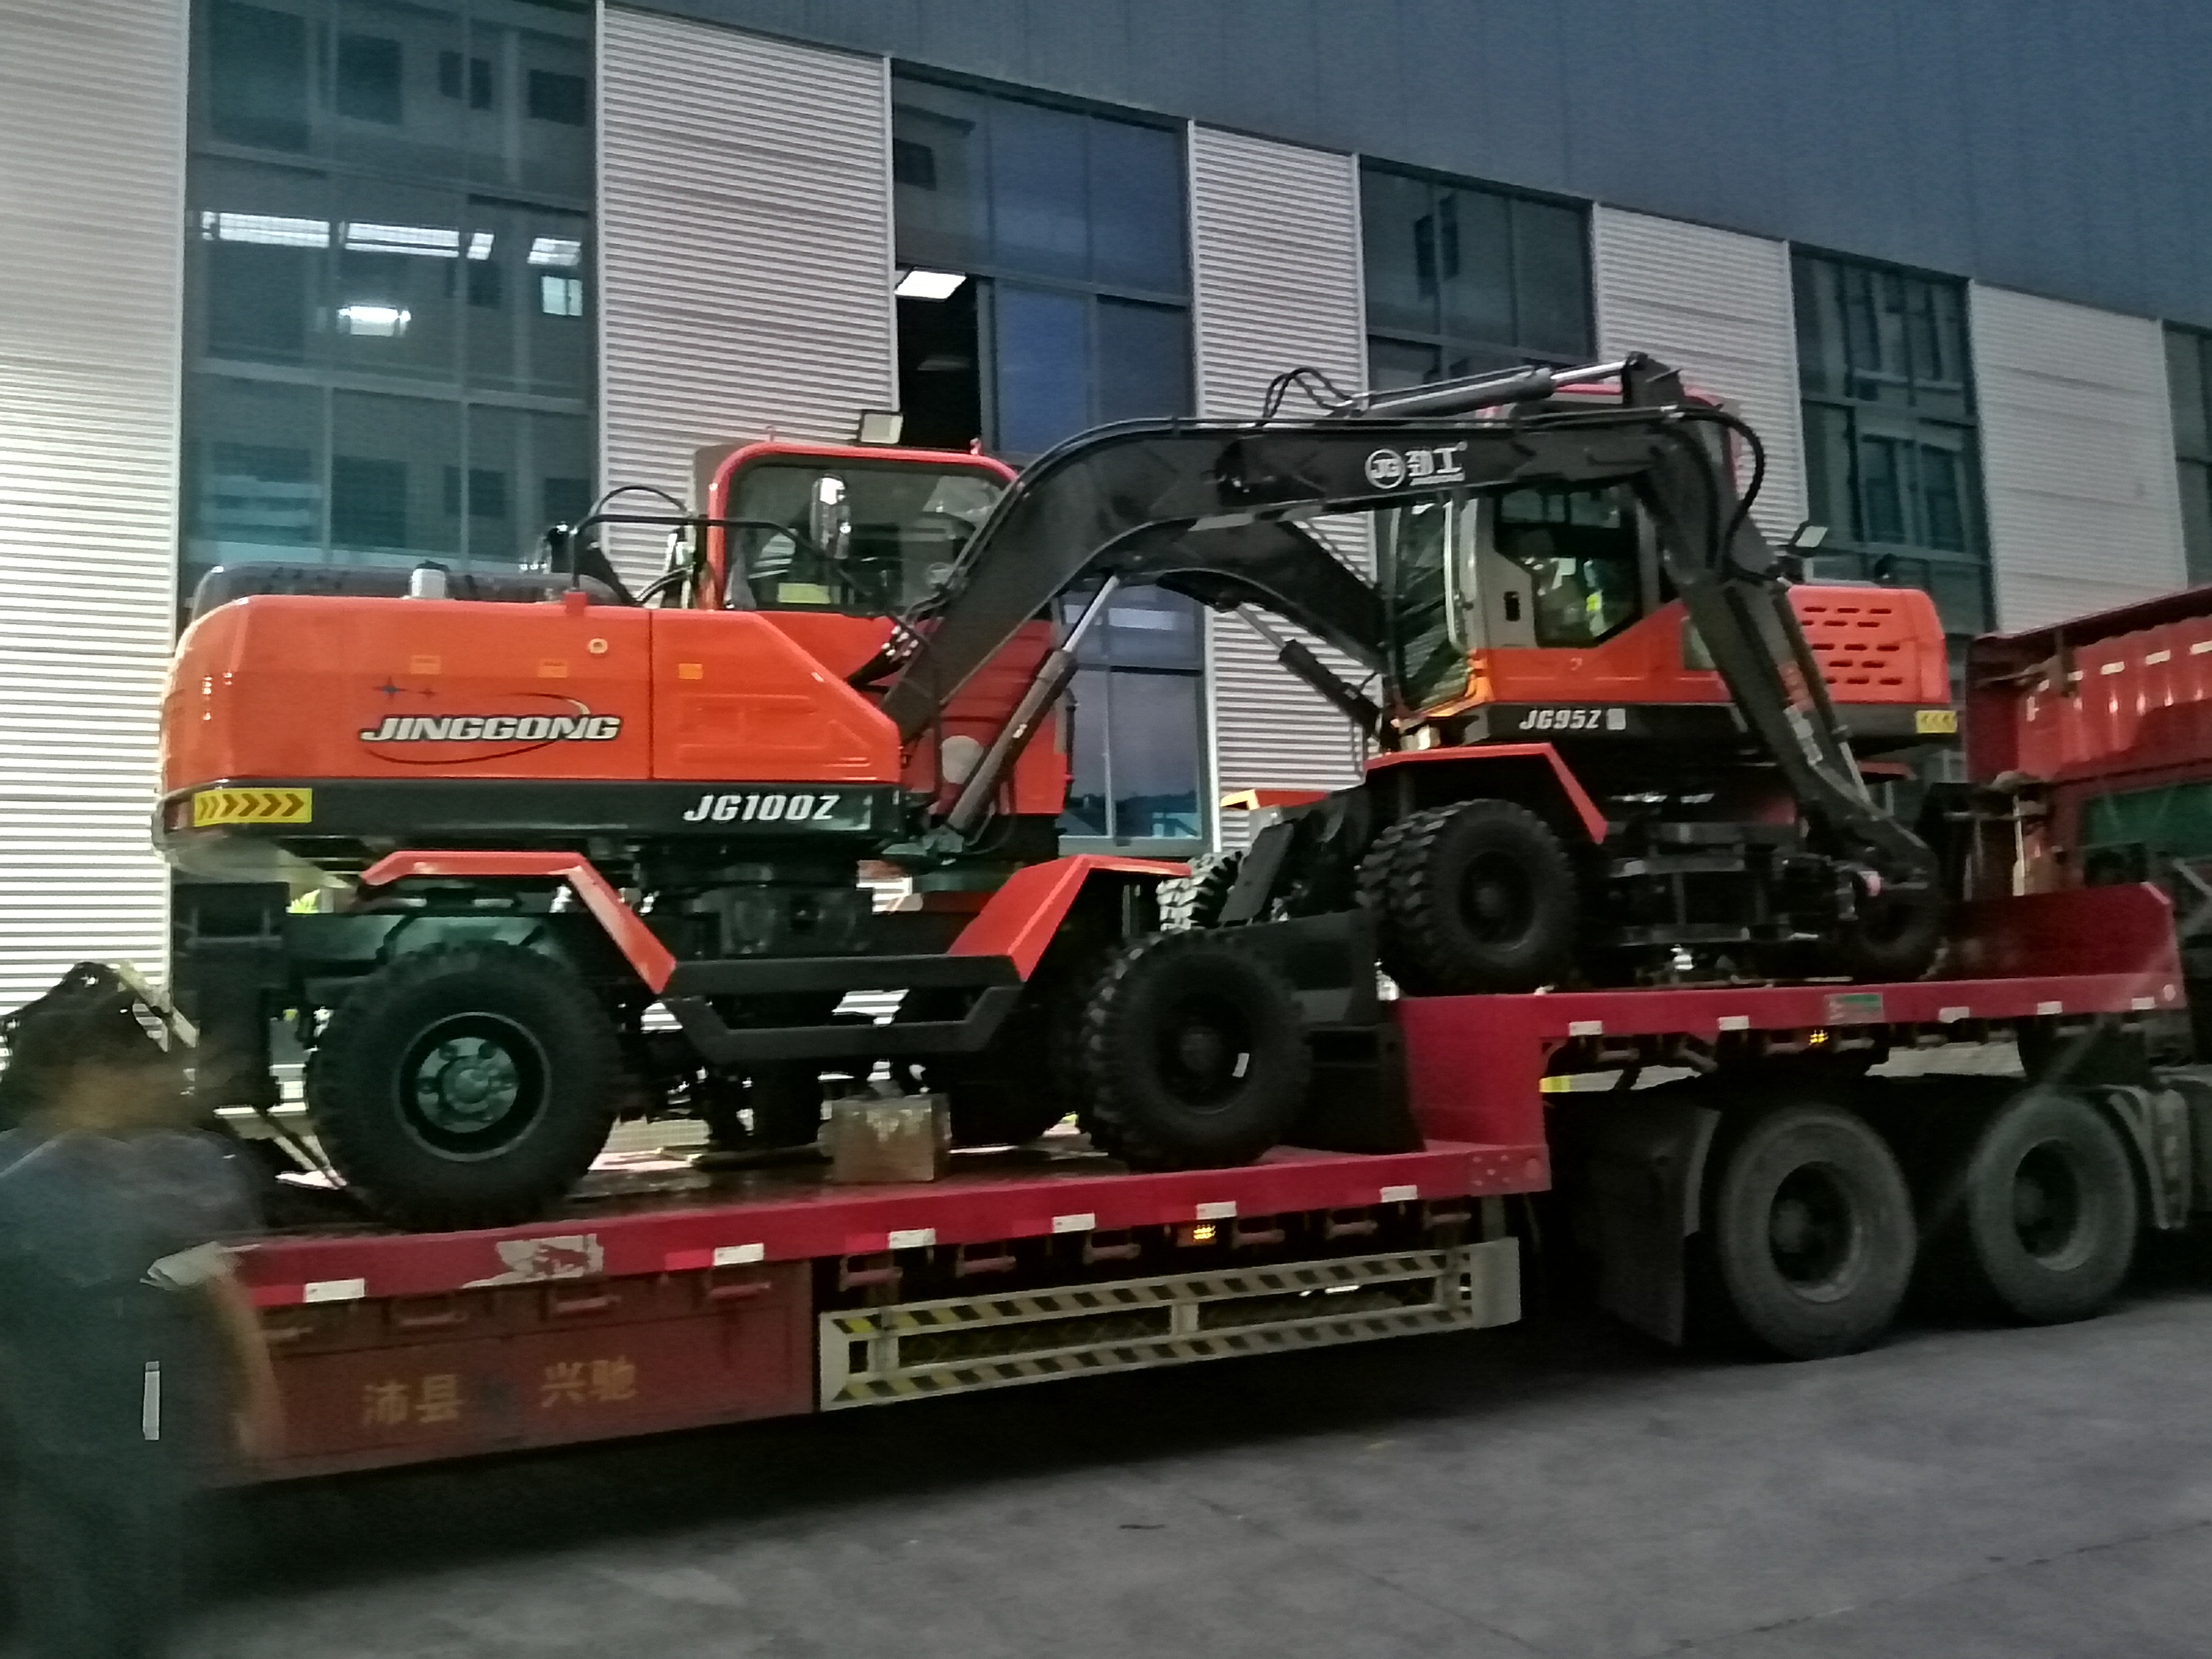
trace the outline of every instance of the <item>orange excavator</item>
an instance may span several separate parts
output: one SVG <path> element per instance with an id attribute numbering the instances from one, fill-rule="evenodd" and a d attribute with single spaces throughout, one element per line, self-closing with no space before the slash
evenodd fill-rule
<path id="1" fill-rule="evenodd" d="M 763 1146 L 812 1140 L 824 1092 L 883 1074 L 946 1094 L 960 1140 L 1020 1142 L 1073 1111 L 1100 1147 L 1148 1168 L 1237 1164 L 1280 1141 L 1378 1150 L 1413 1133 L 1388 1087 L 1376 963 L 1410 993 L 1808 973 L 1909 976 L 1925 969 L 1941 931 L 1934 859 L 1868 789 L 1854 752 L 1928 741 L 1951 719 L 1939 626 L 1921 594 L 1787 583 L 1735 476 L 1756 435 L 1644 357 L 1571 371 L 1533 369 L 1244 423 L 1130 422 L 1075 438 L 1018 475 L 978 454 L 770 442 L 705 457 L 696 507 L 619 491 L 549 538 L 544 569 L 495 575 L 259 565 L 218 570 L 204 580 L 167 690 L 157 842 L 179 869 L 176 982 L 202 1034 L 196 1085 L 210 1103 L 269 1103 L 272 1030 L 289 1024 L 319 1141 L 349 1186 L 374 1210 L 410 1226 L 489 1224 L 538 1213 L 586 1167 L 618 1111 L 687 1109 Z M 1358 787 L 1271 805 L 1248 854 L 1199 868 L 1057 850 L 1067 774 L 1054 714 L 1083 640 L 1122 586 L 1147 582 L 1243 617 L 1276 643 L 1282 665 L 1360 724 L 1376 752 Z M 1356 574 L 1304 526 L 1334 513 L 1373 514 L 1382 528 L 1378 574 Z M 599 544 L 644 527 L 670 534 L 666 569 L 632 595 Z M 1367 676 L 1356 685 L 1326 667 L 1306 638 L 1333 647 Z M 862 994 L 895 996 L 888 1018 L 854 1012 Z"/>

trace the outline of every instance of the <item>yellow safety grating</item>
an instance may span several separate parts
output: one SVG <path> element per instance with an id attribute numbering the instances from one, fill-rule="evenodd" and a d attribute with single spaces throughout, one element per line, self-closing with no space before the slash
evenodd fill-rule
<path id="1" fill-rule="evenodd" d="M 1510 1322 L 1518 1316 L 1517 1244 L 1504 1239 L 1455 1247 L 839 1311 L 819 1316 L 821 1403 L 827 1409 L 1016 1384 L 1079 1373 L 1099 1373 Z"/>

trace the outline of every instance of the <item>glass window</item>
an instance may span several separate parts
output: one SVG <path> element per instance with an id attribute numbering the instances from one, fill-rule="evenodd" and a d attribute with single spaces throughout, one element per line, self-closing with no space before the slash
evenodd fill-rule
<path id="1" fill-rule="evenodd" d="M 915 441 L 957 445 L 976 441 L 1017 460 L 1030 459 L 1085 428 L 1113 420 L 1188 413 L 1192 401 L 1182 144 L 1176 130 L 941 85 L 901 73 L 893 85 L 893 166 L 898 260 L 902 269 L 953 272 L 964 278 L 945 299 L 900 298 L 901 399 Z"/>
<path id="2" fill-rule="evenodd" d="M 277 382 L 211 377 L 192 382 L 185 401 L 184 597 L 207 570 L 218 565 L 317 556 L 325 538 L 323 470 L 323 394 L 319 388 Z"/>
<path id="3" fill-rule="evenodd" d="M 1090 222 L 1086 197 L 1085 117 L 1014 100 L 997 100 L 989 121 L 990 215 L 994 264 L 1008 272 L 1038 276 L 1088 279 L 1090 273 Z"/>
<path id="4" fill-rule="evenodd" d="M 1447 182 L 1372 163 L 1361 169 L 1362 229 L 1371 381 L 1380 388 L 1538 362 L 1586 361 L 1593 344 L 1586 226 L 1583 210 L 1485 187 Z"/>
<path id="5" fill-rule="evenodd" d="M 310 144 L 310 35 L 307 19 L 296 13 L 229 0 L 213 0 L 204 7 L 204 94 L 210 125 L 216 137 L 230 143 L 282 151 L 305 151 Z"/>
<path id="6" fill-rule="evenodd" d="M 894 82 L 893 156 L 895 216 L 900 260 L 909 264 L 968 271 L 988 264 L 989 214 L 984 148 L 988 103 L 976 94 L 902 77 Z"/>
<path id="7" fill-rule="evenodd" d="M 2212 582 L 2212 334 L 2169 326 L 2166 338 L 2187 575 L 2191 583 Z"/>
<path id="8" fill-rule="evenodd" d="M 1576 647 L 1601 642 L 1641 615 L 1640 563 L 1634 517 L 1611 492 L 1523 490 L 1504 495 L 1497 502 L 1494 536 L 1497 550 L 1530 574 L 1533 585 L 1534 623 L 1538 646 Z"/>
<path id="9" fill-rule="evenodd" d="M 1793 287 L 1807 447 L 1808 513 L 1830 532 L 1819 557 L 1823 571 L 1923 587 L 1935 596 L 1948 629 L 1956 635 L 1984 631 L 1991 621 L 1961 283 L 1800 252 L 1793 258 Z"/>
<path id="10" fill-rule="evenodd" d="M 897 259 L 902 269 L 955 273 L 962 279 L 941 299 L 898 299 L 900 399 L 910 442 L 957 447 L 975 440 L 1014 460 L 1029 460 L 1087 428 L 1115 421 L 1185 415 L 1194 400 L 1182 140 L 1176 128 L 947 86 L 902 73 L 893 77 L 893 172 Z M 1073 781 L 1061 829 L 1071 837 L 1188 849 L 1205 835 L 1200 617 L 1192 603 L 1150 589 L 1120 593 L 1085 640 L 1066 717 Z"/>
<path id="11" fill-rule="evenodd" d="M 996 380 L 999 448 L 1010 454 L 1032 458 L 1091 424 L 1091 383 L 1088 304 L 1083 296 L 1000 283 L 994 287 Z"/>
<path id="12" fill-rule="evenodd" d="M 1169 295 L 1183 293 L 1188 282 L 1181 141 L 1171 130 L 1095 118 L 1088 124 L 1092 276 L 1099 284 Z"/>
<path id="13" fill-rule="evenodd" d="M 332 398 L 330 534 L 333 553 L 343 562 L 412 564 L 423 556 L 455 556 L 462 551 L 459 515 L 447 514 L 443 481 L 449 458 L 461 453 L 459 404 L 340 392 Z"/>
<path id="14" fill-rule="evenodd" d="M 593 490 L 592 354 L 589 273 L 591 14 L 586 6 L 491 0 L 208 0 L 192 9 L 195 48 L 187 207 L 185 588 L 211 564 L 251 558 L 510 565 L 530 555 L 547 522 L 580 516 Z M 489 181 L 499 199 L 470 193 Z"/>
<path id="15" fill-rule="evenodd" d="M 1100 422 L 1181 415 L 1191 409 L 1191 355 L 1187 313 L 1176 307 L 1102 298 L 1097 307 L 1097 391 L 1095 416 Z"/>
<path id="16" fill-rule="evenodd" d="M 1067 705 L 1071 786 L 1060 829 L 1066 836 L 1121 843 L 1165 843 L 1169 848 L 1198 842 L 1206 832 L 1200 790 L 1203 774 L 1202 646 L 1199 608 L 1192 601 L 1155 589 L 1133 589 L 1117 592 L 1080 647 L 1079 669 Z M 1078 593 L 1063 599 L 1062 619 L 1071 622 L 1081 613 L 1089 595 Z"/>
<path id="17" fill-rule="evenodd" d="M 731 600 L 748 609 L 835 609 L 850 614 L 894 615 L 933 595 L 950 575 L 959 552 L 1002 493 L 998 481 L 969 466 L 935 471 L 856 463 L 832 467 L 813 465 L 756 465 L 738 478 L 728 516 L 749 522 L 732 532 Z M 817 534 L 817 498 L 830 503 L 844 528 L 842 547 Z"/>

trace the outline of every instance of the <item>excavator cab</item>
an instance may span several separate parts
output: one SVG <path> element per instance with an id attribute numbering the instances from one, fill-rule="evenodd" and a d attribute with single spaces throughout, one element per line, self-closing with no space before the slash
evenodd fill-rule
<path id="1" fill-rule="evenodd" d="M 963 453 L 770 442 L 714 452 L 705 495 L 708 518 L 707 573 L 692 596 L 697 608 L 890 617 L 905 614 L 940 591 L 965 545 L 1012 478 L 1012 470 L 984 456 Z"/>
<path id="2" fill-rule="evenodd" d="M 1606 645 L 1655 612 L 1668 597 L 1649 526 L 1624 489 L 1522 489 L 1502 493 L 1464 492 L 1395 508 L 1382 515 L 1381 560 L 1392 629 L 1393 679 L 1403 712 L 1441 712 L 1482 700 L 1496 670 L 1514 660 L 1497 653 L 1586 653 Z"/>

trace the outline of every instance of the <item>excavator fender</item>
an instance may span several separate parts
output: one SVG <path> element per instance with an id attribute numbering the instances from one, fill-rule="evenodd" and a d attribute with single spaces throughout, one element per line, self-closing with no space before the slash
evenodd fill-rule
<path id="1" fill-rule="evenodd" d="M 1553 744 L 1509 744 L 1475 747 L 1407 751 L 1376 756 L 1366 763 L 1370 788 L 1383 788 L 1401 769 L 1418 767 L 1420 773 L 1408 776 L 1412 793 L 1419 805 L 1441 805 L 1454 796 L 1493 795 L 1519 801 L 1567 830 L 1578 826 L 1594 845 L 1604 842 L 1608 829 L 1607 818 Z M 1462 769 L 1464 777 L 1443 773 L 1443 768 Z"/>
<path id="2" fill-rule="evenodd" d="M 955 956 L 1000 956 L 1011 959 L 1024 981 L 1031 975 L 1088 883 L 1132 877 L 1152 882 L 1188 874 L 1188 866 L 1176 862 L 1095 854 L 1075 854 L 1024 867 L 1000 886 L 953 942 L 949 953 Z"/>

